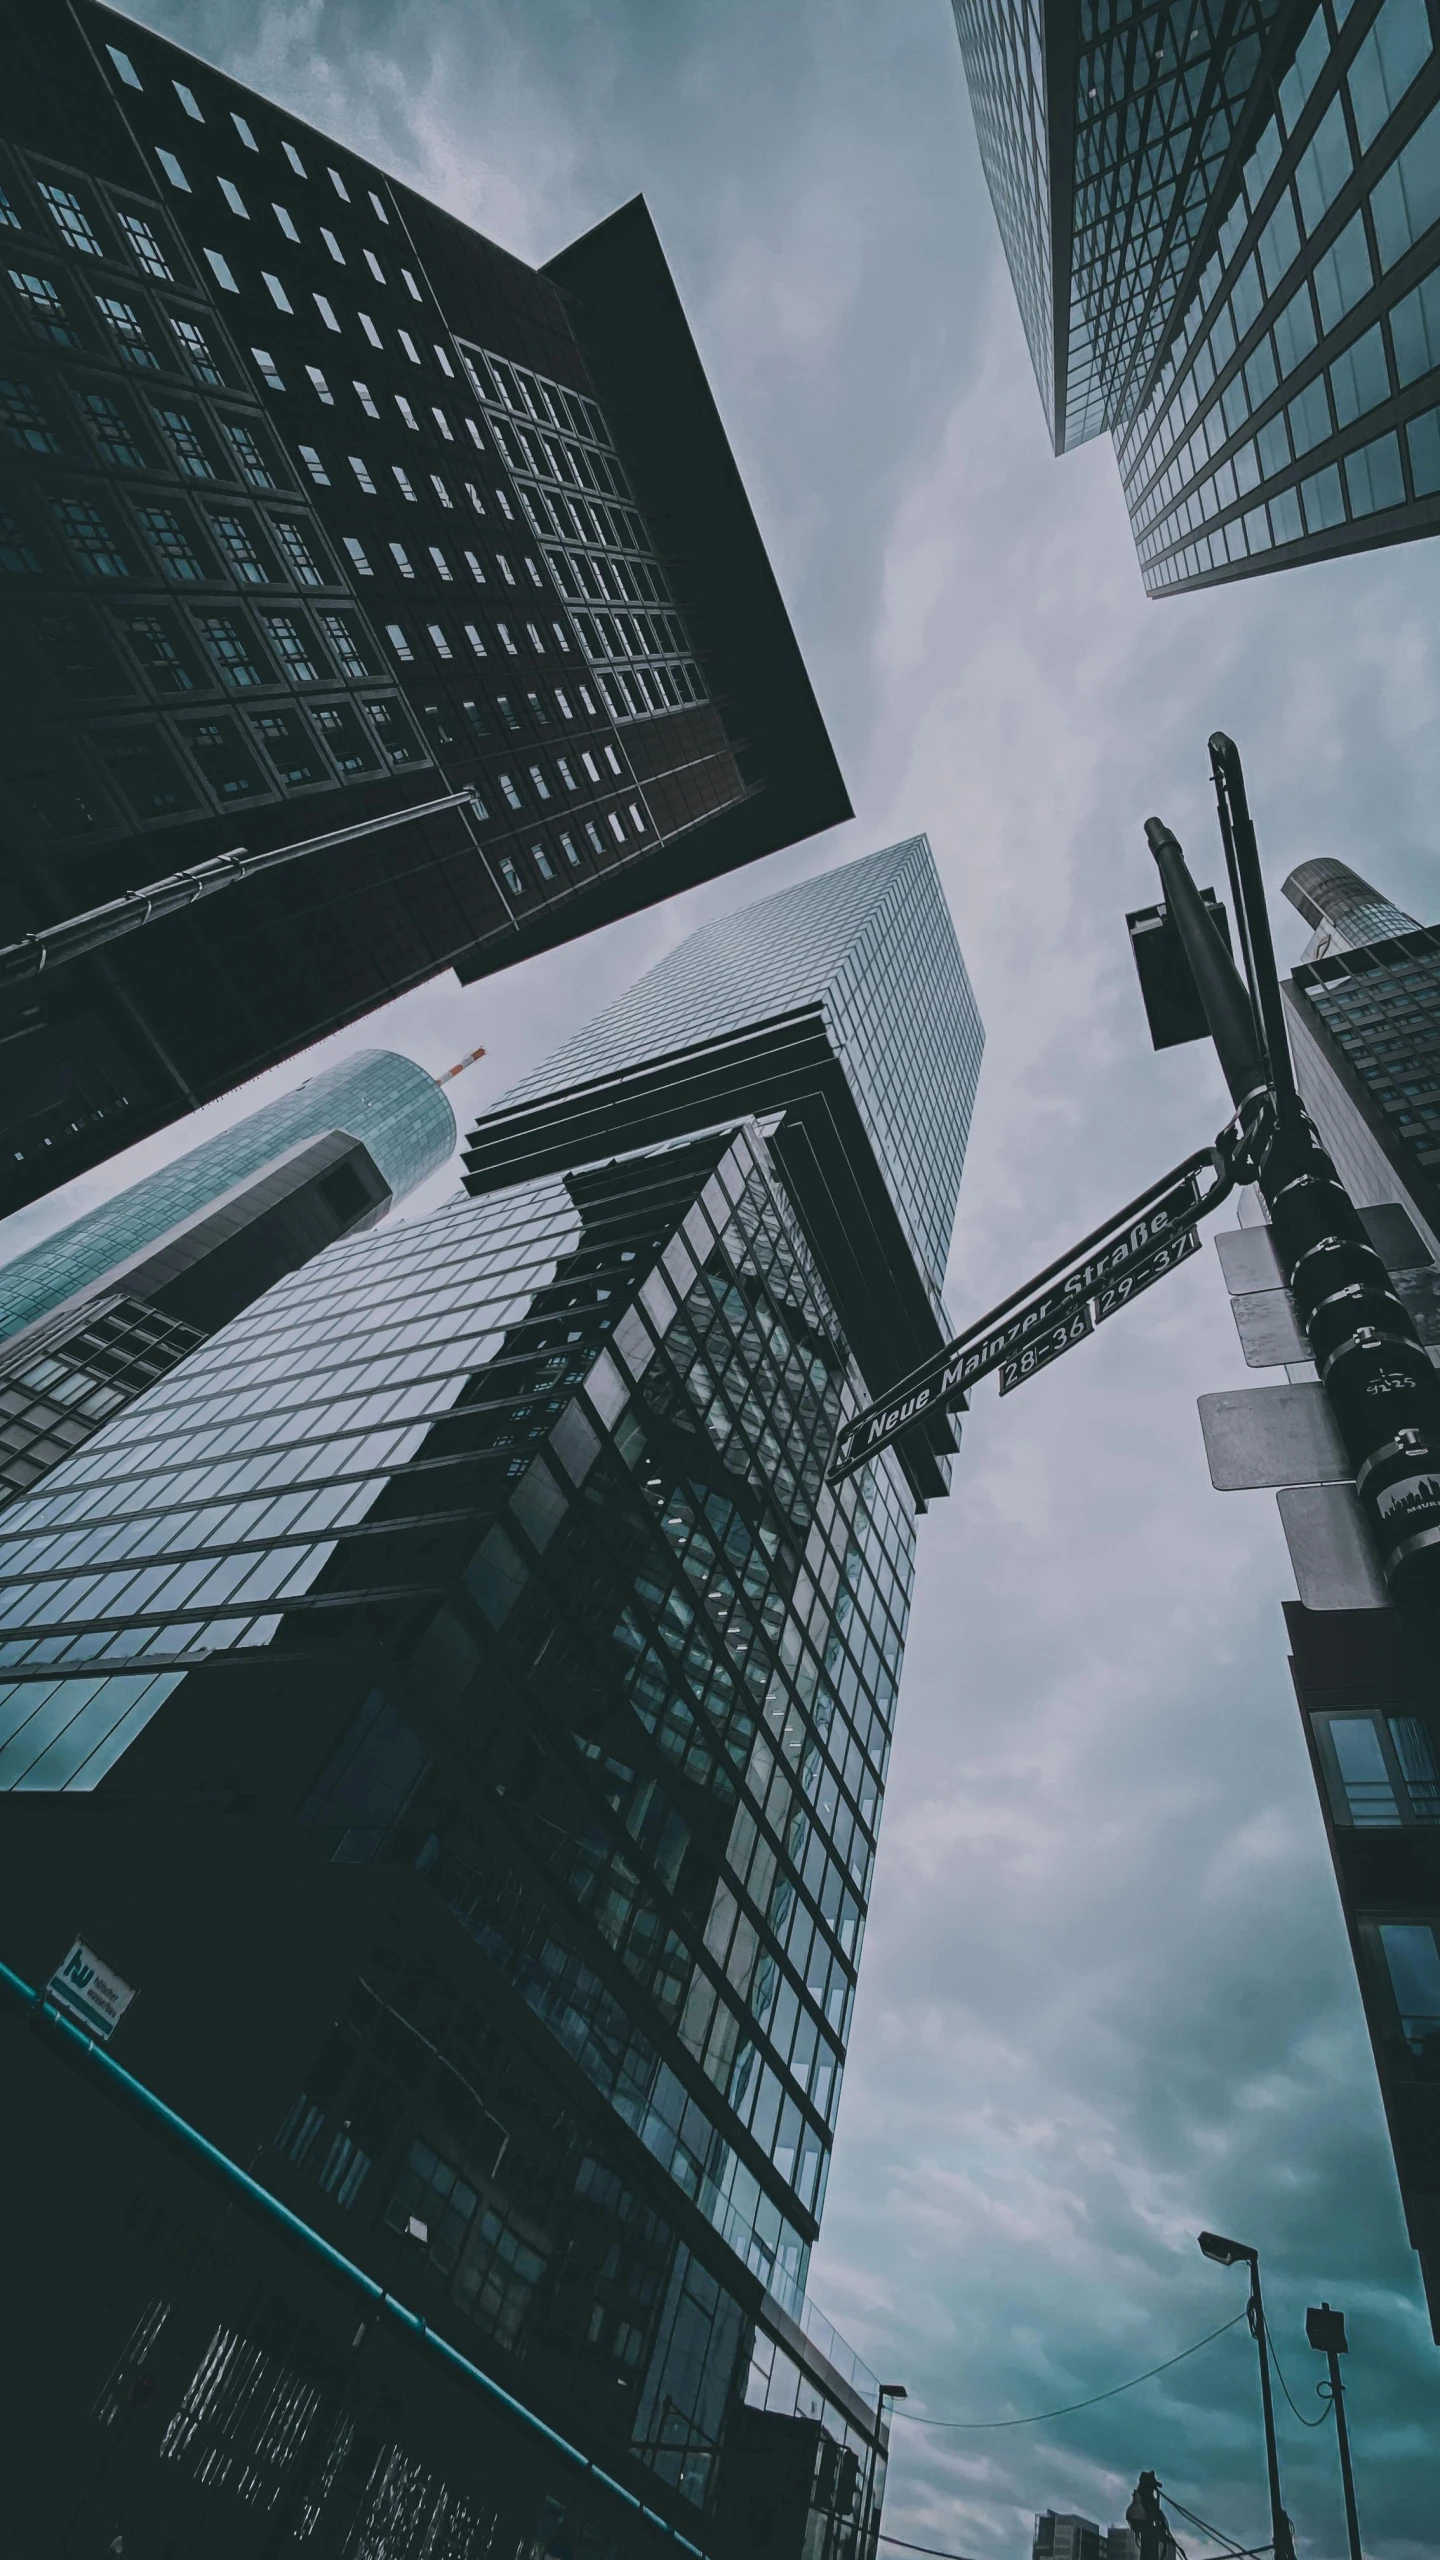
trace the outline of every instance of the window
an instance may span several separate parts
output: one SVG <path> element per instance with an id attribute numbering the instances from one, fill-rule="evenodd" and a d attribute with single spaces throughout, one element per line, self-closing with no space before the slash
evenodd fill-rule
<path id="1" fill-rule="evenodd" d="M 311 715 L 341 773 L 350 773 L 374 768 L 376 760 L 373 750 L 363 736 L 354 712 L 344 706 L 315 706 Z"/>
<path id="2" fill-rule="evenodd" d="M 375 280 L 383 285 L 385 281 L 384 270 L 376 254 L 367 245 L 362 252 L 370 272 Z"/>
<path id="3" fill-rule="evenodd" d="M 231 120 L 237 134 L 243 145 L 252 151 L 258 151 L 259 146 L 246 119 L 236 111 L 231 110 Z"/>
<path id="4" fill-rule="evenodd" d="M 285 674 L 298 683 L 318 682 L 323 674 L 311 645 L 298 623 L 290 616 L 270 615 L 261 617 L 277 660 Z"/>
<path id="5" fill-rule="evenodd" d="M 222 421 L 227 440 L 236 458 L 242 478 L 252 487 L 269 490 L 277 485 L 266 456 L 253 429 L 244 422 L 228 418 Z"/>
<path id="6" fill-rule="evenodd" d="M 453 509 L 453 501 L 443 478 L 437 473 L 431 472 L 430 477 L 432 487 L 441 506 L 447 510 Z"/>
<path id="7" fill-rule="evenodd" d="M 354 626 L 348 617 L 336 612 L 323 612 L 319 618 L 342 675 L 352 679 L 362 678 L 371 671 Z"/>
<path id="8" fill-rule="evenodd" d="M 619 816 L 613 810 L 608 813 L 609 823 L 616 842 L 624 845 L 624 830 Z"/>
<path id="9" fill-rule="evenodd" d="M 597 825 L 588 819 L 585 823 L 585 833 L 595 855 L 603 857 L 604 845 Z"/>
<path id="10" fill-rule="evenodd" d="M 146 275 L 157 281 L 172 281 L 171 271 L 151 225 L 137 214 L 121 209 L 119 216 L 120 224 L 138 264 Z"/>
<path id="11" fill-rule="evenodd" d="M 402 577 L 412 579 L 414 575 L 414 570 L 404 546 L 400 542 L 392 540 L 388 547 Z"/>
<path id="12" fill-rule="evenodd" d="M 474 512 L 481 516 L 485 514 L 484 504 L 473 481 L 466 480 L 465 485 L 466 494 Z"/>
<path id="13" fill-rule="evenodd" d="M 408 502 L 414 503 L 417 495 L 405 469 L 397 464 L 392 466 L 392 472 L 402 496 Z"/>
<path id="14" fill-rule="evenodd" d="M 345 183 L 340 173 L 331 166 L 327 172 L 337 196 L 345 203 L 349 203 L 350 199 Z"/>
<path id="15" fill-rule="evenodd" d="M 52 511 L 69 546 L 87 575 L 109 577 L 129 575 L 126 562 L 116 546 L 106 524 L 92 505 L 77 498 L 51 501 Z"/>
<path id="16" fill-rule="evenodd" d="M 211 512 L 209 521 L 219 549 L 232 573 L 243 583 L 252 584 L 268 583 L 268 573 L 256 548 L 249 526 L 234 514 Z"/>
<path id="17" fill-rule="evenodd" d="M 358 538 L 352 535 L 347 535 L 342 538 L 344 548 L 358 574 L 365 576 L 373 576 L 373 570 L 363 546 Z"/>
<path id="18" fill-rule="evenodd" d="M 365 463 L 361 457 L 352 454 L 348 457 L 352 470 L 363 493 L 373 497 L 376 493 L 376 487 Z"/>
<path id="19" fill-rule="evenodd" d="M 378 407 L 367 385 L 358 379 L 353 382 L 353 388 L 365 413 L 373 419 L 378 419 L 379 415 Z"/>
<path id="20" fill-rule="evenodd" d="M 62 449 L 59 441 L 50 428 L 32 389 L 28 384 L 0 378 L 0 426 L 8 443 L 21 449 L 44 453 L 58 453 Z"/>
<path id="21" fill-rule="evenodd" d="M 171 315 L 171 328 L 192 370 L 201 381 L 213 386 L 221 386 L 223 377 L 200 326 L 192 319 Z"/>
<path id="22" fill-rule="evenodd" d="M 297 449 L 303 464 L 313 480 L 320 486 L 330 486 L 330 478 L 319 452 L 312 445 L 301 443 Z"/>
<path id="23" fill-rule="evenodd" d="M 325 295 L 317 291 L 313 295 L 313 299 L 325 326 L 333 332 L 339 333 L 340 324 L 329 301 Z"/>
<path id="24" fill-rule="evenodd" d="M 437 653 L 443 659 L 448 660 L 454 655 L 443 628 L 438 623 L 432 622 L 427 625 L 428 634 Z"/>
<path id="25" fill-rule="evenodd" d="M 139 367 L 157 368 L 157 359 L 145 336 L 140 319 L 132 305 L 113 297 L 96 296 L 97 308 L 117 342 L 124 360 Z"/>
<path id="26" fill-rule="evenodd" d="M 293 243 L 298 244 L 300 240 L 300 234 L 287 208 L 276 201 L 271 207 L 284 236 Z"/>
<path id="27" fill-rule="evenodd" d="M 1417 2056 L 1424 2056 L 1440 2036 L 1440 1951 L 1434 1927 L 1428 1923 L 1381 1922 L 1377 1928 L 1397 2012 L 1400 2036 Z"/>
<path id="28" fill-rule="evenodd" d="M 618 757 L 613 747 L 607 744 L 603 750 L 606 760 L 614 774 L 618 777 L 622 775 L 622 768 Z"/>
<path id="29" fill-rule="evenodd" d="M 193 677 L 177 645 L 168 622 L 156 614 L 137 614 L 128 618 L 125 628 L 132 647 L 153 683 L 164 692 L 183 692 L 193 689 Z"/>
<path id="30" fill-rule="evenodd" d="M 1388 0 L 1359 48 L 1349 71 L 1349 86 L 1362 153 L 1367 150 L 1424 65 L 1432 48 L 1424 0 Z"/>
<path id="31" fill-rule="evenodd" d="M 501 772 L 498 777 L 501 792 L 508 806 L 515 810 L 519 810 L 524 806 L 512 776 L 507 772 Z"/>
<path id="32" fill-rule="evenodd" d="M 252 357 L 267 385 L 274 390 L 283 392 L 284 386 L 283 379 L 279 374 L 273 357 L 267 350 L 252 348 Z"/>
<path id="33" fill-rule="evenodd" d="M 414 277 L 408 269 L 402 268 L 402 278 L 409 295 L 418 302 L 423 299 L 421 291 Z"/>
<path id="34" fill-rule="evenodd" d="M 207 784 L 218 799 L 227 800 L 253 795 L 262 788 L 259 773 L 232 720 L 221 718 L 194 724 L 185 734 L 205 773 Z"/>
<path id="35" fill-rule="evenodd" d="M 473 622 L 465 622 L 464 627 L 465 635 L 475 655 L 482 658 L 487 654 L 482 637 Z"/>
<path id="36" fill-rule="evenodd" d="M 501 620 L 496 626 L 503 646 L 508 654 L 518 656 L 518 648 L 511 635 L 508 625 Z"/>
<path id="37" fill-rule="evenodd" d="M 315 586 L 322 583 L 321 575 L 300 527 L 285 519 L 273 519 L 269 527 L 285 565 L 296 583 L 307 586 Z"/>
<path id="38" fill-rule="evenodd" d="M 567 861 L 573 867 L 580 867 L 580 857 L 573 836 L 568 832 L 561 832 L 560 842 Z"/>
<path id="39" fill-rule="evenodd" d="M 386 622 L 385 629 L 387 638 L 396 657 L 403 662 L 408 663 L 413 662 L 413 652 L 403 628 L 398 622 Z"/>
<path id="40" fill-rule="evenodd" d="M 362 310 L 358 314 L 361 327 L 368 341 L 374 348 L 379 349 L 382 345 L 381 336 L 370 315 Z"/>
<path id="41" fill-rule="evenodd" d="M 514 895 L 522 895 L 522 883 L 518 872 L 512 860 L 507 856 L 501 856 L 499 867 L 508 887 Z"/>
<path id="42" fill-rule="evenodd" d="M 1403 505 L 1405 498 L 1404 478 L 1397 435 L 1389 433 L 1345 457 L 1345 470 L 1352 511 L 1357 517 Z"/>
<path id="43" fill-rule="evenodd" d="M 467 414 L 464 422 L 473 443 L 478 450 L 484 451 L 482 436 L 475 420 Z"/>
<path id="44" fill-rule="evenodd" d="M 1378 323 L 1331 364 L 1330 377 L 1337 424 L 1342 428 L 1389 396 L 1390 386 L 1382 333 Z"/>
<path id="45" fill-rule="evenodd" d="M 20 528 L 14 516 L 8 509 L 0 507 L 0 568 L 7 574 L 40 574 L 40 563 L 34 551 L 23 539 Z"/>
<path id="46" fill-rule="evenodd" d="M 537 764 L 532 764 L 529 768 L 529 773 L 532 784 L 540 800 L 547 800 L 551 795 L 541 767 Z"/>
<path id="47" fill-rule="evenodd" d="M 281 147 L 287 161 L 293 172 L 303 180 L 306 176 L 306 171 L 302 160 L 294 144 L 287 139 L 282 141 Z"/>
<path id="48" fill-rule="evenodd" d="M 452 582 L 453 574 L 443 551 L 438 545 L 430 544 L 427 549 L 438 574 L 444 582 Z"/>
<path id="49" fill-rule="evenodd" d="M 207 247 L 204 253 L 220 286 L 230 292 L 238 292 L 239 288 L 225 257 L 217 250 Z M 281 306 L 288 308 L 288 303 Z"/>
<path id="50" fill-rule="evenodd" d="M 1407 435 L 1416 496 L 1432 494 L 1440 487 L 1440 409 L 1433 408 L 1408 422 Z"/>
<path id="51" fill-rule="evenodd" d="M 335 406 L 333 397 L 323 372 L 318 367 L 307 365 L 306 369 L 307 375 L 322 405 Z"/>
<path id="52" fill-rule="evenodd" d="M 453 434 L 444 410 L 438 406 L 432 406 L 431 413 L 444 440 L 453 441 Z"/>
<path id="53" fill-rule="evenodd" d="M 301 787 L 329 779 L 328 774 L 312 743 L 301 716 L 293 712 L 269 711 L 248 714 L 248 725 L 283 782 L 292 787 Z"/>
<path id="54" fill-rule="evenodd" d="M 1288 415 L 1297 458 L 1330 436 L 1332 427 L 1324 377 L 1319 376 L 1289 404 Z"/>
<path id="55" fill-rule="evenodd" d="M 645 832 L 645 818 L 637 803 L 631 802 L 628 806 L 628 813 L 635 831 L 641 835 Z"/>
<path id="56" fill-rule="evenodd" d="M 463 556 L 475 582 L 482 584 L 486 582 L 483 568 L 474 550 L 464 549 Z"/>
<path id="57" fill-rule="evenodd" d="M 140 523 L 167 576 L 177 580 L 197 580 L 205 575 L 204 568 L 180 520 L 172 511 L 157 507 L 145 507 L 138 510 Z"/>
<path id="58" fill-rule="evenodd" d="M 443 346 L 438 343 L 433 343 L 433 350 L 441 372 L 448 378 L 453 379 L 453 368 L 447 352 Z"/>
<path id="59" fill-rule="evenodd" d="M 100 241 L 78 198 L 73 191 L 57 184 L 41 181 L 38 187 L 40 198 L 47 206 L 59 232 L 68 246 L 87 255 L 98 256 L 102 254 Z"/>
<path id="60" fill-rule="evenodd" d="M 598 768 L 592 755 L 588 750 L 581 750 L 581 762 L 588 777 L 597 784 L 601 781 Z"/>
<path id="61" fill-rule="evenodd" d="M 505 555 L 497 552 L 496 559 L 505 583 L 512 588 L 516 583 L 513 571 Z"/>
<path id="62" fill-rule="evenodd" d="M 544 846 L 538 842 L 531 845 L 531 854 L 542 879 L 551 880 L 554 876 L 553 867 Z"/>
<path id="63" fill-rule="evenodd" d="M 412 406 L 404 395 L 395 395 L 396 405 L 404 423 L 411 431 L 418 432 L 418 421 Z"/>
<path id="64" fill-rule="evenodd" d="M 555 700 L 560 717 L 568 723 L 572 717 L 572 713 L 566 694 L 558 687 L 555 692 Z"/>
<path id="65" fill-rule="evenodd" d="M 157 147 L 156 157 L 167 180 L 176 191 L 191 193 L 189 182 L 177 157 L 166 149 Z"/>
<path id="66" fill-rule="evenodd" d="M 128 55 L 114 45 L 107 45 L 106 49 L 119 76 L 124 84 L 140 91 L 143 85 Z"/>
<path id="67" fill-rule="evenodd" d="M 369 190 L 369 199 L 376 216 L 382 225 L 388 227 L 388 214 L 381 199 L 374 190 Z"/>
<path id="68" fill-rule="evenodd" d="M 205 122 L 202 111 L 191 89 L 176 79 L 172 84 L 182 107 L 189 117 L 198 122 Z"/>
<path id="69" fill-rule="evenodd" d="M 397 332 L 402 348 L 411 362 L 418 365 L 421 360 L 413 341 L 403 328 Z"/>
<path id="70" fill-rule="evenodd" d="M 60 345 L 79 345 L 78 335 L 67 320 L 58 290 L 48 279 L 12 269 L 8 270 L 10 280 L 29 318 L 41 337 Z"/>
<path id="71" fill-rule="evenodd" d="M 226 682 L 237 688 L 248 688 L 263 682 L 261 671 L 238 624 L 228 616 L 208 613 L 196 616 L 197 625 L 208 654 Z"/>
<path id="72" fill-rule="evenodd" d="M 268 271 L 262 271 L 262 279 L 277 309 L 287 314 L 293 313 L 293 307 L 283 284 L 279 278 Z"/>
<path id="73" fill-rule="evenodd" d="M 383 700 L 365 705 L 387 758 L 393 764 L 405 764 L 420 761 L 420 752 L 413 733 L 399 705 L 393 701 Z"/>
<path id="74" fill-rule="evenodd" d="M 1412 242 L 1420 238 L 1440 216 L 1440 108 L 1434 109 L 1375 185 L 1371 201 L 1382 270 L 1388 269 Z"/>
<path id="75" fill-rule="evenodd" d="M 187 413 L 168 407 L 154 407 L 153 413 L 178 461 L 181 471 L 188 476 L 204 479 L 214 478 L 213 469 L 193 421 Z"/>
<path id="76" fill-rule="evenodd" d="M 248 211 L 238 189 L 231 180 L 222 175 L 218 181 L 222 193 L 229 208 L 237 217 L 249 220 Z"/>

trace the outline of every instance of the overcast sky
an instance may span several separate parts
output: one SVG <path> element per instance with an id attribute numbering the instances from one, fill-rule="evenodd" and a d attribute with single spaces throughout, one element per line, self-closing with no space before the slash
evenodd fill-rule
<path id="1" fill-rule="evenodd" d="M 1109 444 L 1053 460 L 979 167 L 947 0 L 291 0 L 152 0 L 149 21 L 290 104 L 533 261 L 642 190 L 659 225 L 859 813 L 853 826 L 481 986 L 439 985 L 380 1014 L 325 1053 L 383 1039 L 438 1067 L 484 1040 L 490 1056 L 454 1093 L 471 1116 L 703 917 L 920 829 L 930 834 L 989 1035 L 949 1286 L 956 1317 L 972 1316 L 1217 1128 L 1227 1107 L 1205 1050 L 1149 1051 L 1121 918 L 1158 894 L 1140 822 L 1162 812 L 1207 881 L 1219 872 L 1204 741 L 1218 724 L 1241 742 L 1272 891 L 1298 859 L 1334 853 L 1431 921 L 1439 790 L 1434 548 L 1427 543 L 1151 604 L 1143 597 Z M 922 1524 L 918 1590 L 837 2152 L 811 2290 L 872 2366 L 905 2384 L 886 2530 L 980 2560 L 1024 2560 L 1036 2508 L 1120 2518 L 1141 2466 L 1240 2542 L 1268 2535 L 1253 2349 L 1242 2325 L 1160 2380 L 1066 2421 L 960 2434 L 914 2421 L 1014 2417 L 1100 2392 L 1187 2346 L 1242 2306 L 1243 2278 L 1200 2260 L 1193 2234 L 1210 2224 L 1261 2247 L 1279 2356 L 1301 2409 L 1319 2413 L 1302 2312 L 1322 2296 L 1345 2307 L 1361 2519 L 1372 2560 L 1434 2555 L 1439 2364 L 1404 2231 L 1367 2041 L 1287 1668 L 1280 1598 L 1294 1594 L 1272 1496 L 1211 1493 L 1194 1409 L 1197 1393 L 1247 1380 L 1210 1248 L 1141 1304 L 1005 1404 L 979 1396 L 951 1497 Z M 1281 2400 L 1282 2466 L 1304 2556 L 1344 2549 L 1332 2438 L 1303 2432 Z M 16 1244 L 112 1184 L 116 1168 L 11 1223 Z M 195 1141 L 193 1122 L 125 1159 L 126 1173 Z M 1298 955 L 1303 928 L 1276 897 L 1281 958 Z"/>

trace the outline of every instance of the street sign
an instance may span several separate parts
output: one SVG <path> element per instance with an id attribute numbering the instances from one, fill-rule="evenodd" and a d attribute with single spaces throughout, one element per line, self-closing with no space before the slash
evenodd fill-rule
<path id="1" fill-rule="evenodd" d="M 76 1940 L 46 1985 L 46 1994 L 101 2040 L 107 2041 L 135 1996 L 135 1991 L 82 1941 Z"/>
<path id="2" fill-rule="evenodd" d="M 1200 1251 L 1200 1240 L 1194 1226 L 1181 1230 L 1120 1271 L 1097 1292 L 1092 1303 L 1096 1322 L 1103 1321 L 1184 1260 Z"/>
<path id="3" fill-rule="evenodd" d="M 1021 1351 L 1001 1363 L 999 1371 L 999 1395 L 1003 1397 L 1093 1331 L 1089 1305 L 1083 1301 L 1080 1306 L 1042 1333 L 1031 1338 Z"/>
<path id="4" fill-rule="evenodd" d="M 891 1400 L 873 1405 L 841 1428 L 827 1478 L 834 1484 L 889 1446 L 926 1413 L 952 1405 L 978 1380 L 998 1368 L 1008 1377 L 1006 1393 L 1091 1330 L 1089 1319 L 1062 1341 L 1053 1339 L 1067 1319 L 1141 1266 L 1148 1256 L 1188 1233 L 1193 1240 L 1194 1223 L 1216 1203 L 1228 1183 L 1202 1194 L 1197 1172 L 1187 1169 L 1141 1212 L 1096 1232 L 1104 1238 L 1078 1266 L 1049 1283 L 1041 1294 L 1000 1321 L 973 1327 L 907 1378 Z M 1137 1291 L 1133 1285 L 1103 1311 L 1108 1314 Z M 1044 1339 L 1044 1358 L 1026 1360 L 1023 1356 Z"/>

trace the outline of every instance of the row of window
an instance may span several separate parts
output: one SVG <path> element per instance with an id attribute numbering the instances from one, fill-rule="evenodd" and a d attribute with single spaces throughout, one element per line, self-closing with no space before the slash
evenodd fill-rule
<path id="1" fill-rule="evenodd" d="M 171 242 L 161 240 L 153 213 L 128 206 L 119 196 L 111 200 L 107 215 L 100 214 L 94 193 L 83 181 L 34 179 L 36 202 L 48 221 L 47 227 L 26 223 L 24 197 L 0 186 L 0 230 L 23 232 L 32 227 L 40 238 L 53 233 L 63 248 L 96 261 L 134 269 L 153 281 L 175 282 Z M 78 190 L 85 185 L 84 201 Z"/>
<path id="2" fill-rule="evenodd" d="M 163 468 L 199 482 L 231 480 L 260 491 L 275 491 L 284 485 L 273 446 L 258 423 L 218 408 L 201 413 L 158 397 L 143 403 L 143 425 L 137 429 L 134 404 L 114 387 L 101 388 L 76 381 L 67 385 L 73 408 L 103 462 L 111 469 L 154 470 L 157 451 Z M 32 381 L 0 377 L 0 433 L 10 445 L 28 453 L 63 456 L 74 449 L 58 428 L 56 414 L 44 405 Z"/>
<path id="3" fill-rule="evenodd" d="M 73 296 L 67 299 L 52 276 L 28 265 L 7 264 L 6 273 L 15 304 L 32 334 L 47 346 L 82 351 L 97 345 L 105 354 L 142 373 L 171 371 L 194 377 L 208 386 L 222 386 L 225 377 L 214 351 L 213 339 L 196 319 L 157 300 L 153 307 L 141 299 L 101 292 L 91 294 L 83 311 Z M 154 316 L 163 313 L 164 327 Z"/>
<path id="4" fill-rule="evenodd" d="M 144 545 L 144 555 L 131 544 L 128 533 L 113 530 L 119 519 L 113 499 L 104 514 L 88 497 L 69 495 L 51 498 L 46 514 L 70 559 L 84 577 L 103 581 L 153 578 L 158 570 L 169 581 L 182 584 L 229 583 L 258 587 L 280 582 L 310 589 L 338 583 L 311 526 L 268 512 L 264 517 L 213 507 L 202 509 L 203 541 L 190 514 L 173 506 L 133 502 L 128 514 Z M 0 564 L 13 574 L 41 574 L 41 560 L 14 516 L 0 509 Z"/>
<path id="5" fill-rule="evenodd" d="M 161 76 L 156 85 L 163 97 L 167 88 L 189 121 L 205 125 L 208 121 L 191 85 L 172 77 L 167 85 Z M 256 137 L 252 121 L 237 110 L 216 109 L 216 119 L 223 127 L 227 122 L 245 149 L 260 156 L 262 146 Z M 143 93 L 146 87 L 129 53 L 109 44 L 105 49 L 123 87 Z M 294 140 L 281 136 L 279 146 L 290 172 L 305 181 L 310 174 Z M 329 164 L 325 172 L 337 201 L 349 206 L 354 201 L 342 173 Z M 378 192 L 367 188 L 368 201 L 379 224 L 389 228 L 389 215 Z"/>
<path id="6" fill-rule="evenodd" d="M 1148 586 L 1171 584 L 1318 533 L 1399 509 L 1411 499 L 1440 492 L 1440 408 L 1407 422 L 1404 453 L 1395 430 L 1353 450 L 1329 466 L 1146 569 Z"/>

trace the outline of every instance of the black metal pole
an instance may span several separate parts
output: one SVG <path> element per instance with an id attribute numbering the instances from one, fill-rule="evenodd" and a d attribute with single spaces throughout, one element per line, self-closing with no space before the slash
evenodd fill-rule
<path id="1" fill-rule="evenodd" d="M 1351 1200 L 1295 1092 L 1258 861 L 1238 756 L 1230 740 L 1216 739 L 1217 789 L 1232 832 L 1242 945 L 1256 974 L 1258 1012 L 1196 888 L 1177 840 L 1158 818 L 1146 821 L 1146 831 L 1237 1113 L 1236 1172 L 1260 1187 L 1282 1269 L 1353 1468 L 1357 1493 L 1393 1596 L 1421 1643 L 1431 1643 L 1440 1624 L 1440 1381 Z"/>
<path id="2" fill-rule="evenodd" d="M 34 930 L 16 943 L 0 949 L 0 986 L 18 983 L 82 956 L 169 915 L 184 911 L 204 899 L 295 860 L 474 803 L 475 793 L 469 788 L 401 808 L 304 840 L 252 853 L 238 848 L 134 890 L 95 909 Z"/>
<path id="3" fill-rule="evenodd" d="M 1282 2502 L 1266 2331 L 1257 2251 L 1249 2259 L 1252 2286 L 1249 2313 L 1258 2351 L 1272 2529 L 1274 2560 L 1295 2560 L 1291 2527 Z"/>
<path id="4" fill-rule="evenodd" d="M 1345 2406 L 1345 2397 L 1338 2356 L 1333 2347 L 1327 2353 L 1333 2405 L 1335 2412 L 1338 2446 L 1345 2506 L 1350 2560 L 1363 2560 Z"/>

